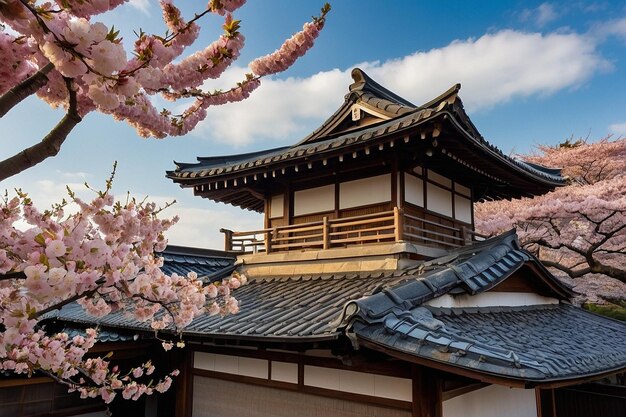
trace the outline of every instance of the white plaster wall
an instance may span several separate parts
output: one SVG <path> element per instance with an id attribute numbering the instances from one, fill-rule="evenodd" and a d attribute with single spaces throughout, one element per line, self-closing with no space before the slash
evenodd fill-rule
<path id="1" fill-rule="evenodd" d="M 194 352 L 194 368 L 212 371 L 253 377 L 267 379 L 268 375 L 269 364 L 267 360 L 254 358 L 242 357 L 201 352 Z"/>
<path id="2" fill-rule="evenodd" d="M 390 201 L 391 199 L 391 178 L 389 173 L 383 175 L 340 183 L 339 198 L 339 205 L 340 209 L 356 207 Z"/>
<path id="3" fill-rule="evenodd" d="M 380 375 L 374 375 L 374 396 L 406 401 L 412 401 L 412 381 L 406 378 L 402 378 Z"/>
<path id="4" fill-rule="evenodd" d="M 438 213 L 448 216 L 452 216 L 452 194 L 451 192 L 431 183 L 427 183 L 427 209 L 432 211 Z"/>
<path id="5" fill-rule="evenodd" d="M 305 365 L 304 368 L 304 385 L 317 387 L 365 395 L 407 401 L 412 401 L 412 384 L 410 379 L 379 375 L 359 372 Z"/>
<path id="6" fill-rule="evenodd" d="M 483 307 L 498 306 L 524 306 L 535 305 L 558 304 L 559 300 L 555 298 L 545 297 L 535 293 L 495 292 L 487 292 L 474 295 L 464 295 L 454 296 L 447 294 L 428 301 L 424 304 L 434 307 L 451 308 Z"/>
<path id="7" fill-rule="evenodd" d="M 268 361 L 263 359 L 251 358 L 243 357 L 239 357 L 238 364 L 238 374 L 241 375 L 259 378 L 268 379 Z"/>
<path id="8" fill-rule="evenodd" d="M 405 176 L 405 201 L 412 204 L 422 207 L 424 206 L 424 200 L 423 179 L 407 174 Z"/>
<path id="9" fill-rule="evenodd" d="M 446 187 L 451 187 L 452 185 L 452 181 L 448 178 L 433 171 L 429 170 L 428 173 L 428 179 Z"/>
<path id="10" fill-rule="evenodd" d="M 487 387 L 459 396 L 443 402 L 443 417 L 537 417 L 535 391 L 531 389 L 518 389 L 492 385 Z"/>
<path id="11" fill-rule="evenodd" d="M 304 385 L 329 389 L 335 390 L 339 390 L 340 386 L 339 377 L 340 370 L 338 369 L 304 365 Z"/>
<path id="12" fill-rule="evenodd" d="M 294 216 L 334 210 L 335 204 L 334 200 L 335 196 L 335 188 L 334 184 L 318 187 L 294 192 Z"/>
<path id="13" fill-rule="evenodd" d="M 283 193 L 278 195 L 271 196 L 270 207 L 270 218 L 275 218 L 284 216 L 284 197 Z"/>
<path id="14" fill-rule="evenodd" d="M 454 199 L 455 205 L 455 218 L 463 222 L 470 223 L 471 225 L 472 221 L 471 200 L 460 196 L 456 194 Z"/>
<path id="15" fill-rule="evenodd" d="M 271 364 L 271 379 L 277 381 L 292 383 L 298 383 L 298 366 L 296 363 L 292 363 L 272 361 Z"/>

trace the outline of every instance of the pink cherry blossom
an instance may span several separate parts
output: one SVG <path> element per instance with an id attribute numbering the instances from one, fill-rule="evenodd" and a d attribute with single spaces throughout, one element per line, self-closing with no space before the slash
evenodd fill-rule
<path id="1" fill-rule="evenodd" d="M 605 139 L 595 143 L 577 142 L 555 147 L 540 147 L 541 154 L 530 156 L 529 160 L 535 163 L 562 167 L 564 175 L 569 178 L 569 184 L 539 197 L 477 203 L 475 210 L 477 231 L 491 235 L 516 227 L 522 245 L 533 252 L 548 266 L 554 269 L 558 274 L 565 275 L 576 280 L 591 274 L 602 274 L 626 284 L 626 175 L 623 168 L 626 157 L 626 137 L 612 141 Z M 626 293 L 615 294 L 615 299 L 626 299 Z"/>
<path id="2" fill-rule="evenodd" d="M 64 333 L 46 334 L 40 325 L 43 316 L 75 300 L 88 314 L 98 317 L 122 310 L 158 333 L 166 329 L 179 335 L 184 327 L 200 314 L 233 314 L 240 308 L 231 291 L 246 283 L 246 276 L 236 274 L 220 283 L 204 285 L 195 274 L 167 275 L 161 269 L 164 260 L 154 254 L 166 248 L 165 233 L 178 219 L 159 219 L 160 208 L 149 202 L 115 203 L 108 182 L 105 190 L 96 194 L 92 201 L 83 201 L 70 192 L 68 202 L 40 212 L 27 195 L 18 190 L 16 197 L 0 201 L 0 328 L 0 369 L 29 375 L 35 372 L 52 375 L 85 398 L 99 396 L 109 403 L 119 393 L 128 400 L 168 389 L 176 372 L 148 384 L 141 381 L 155 369 L 149 362 L 123 375 L 105 358 L 86 356 L 97 340 L 97 331 L 88 328 L 84 335 L 70 338 Z M 108 0 L 33 2 L 3 0 L 0 23 L 10 30 L 0 32 L 0 94 L 2 98 L 35 95 L 54 108 L 64 109 L 68 120 L 75 124 L 91 111 L 98 111 L 131 124 L 140 136 L 161 138 L 188 133 L 208 116 L 210 107 L 245 100 L 260 85 L 262 76 L 287 68 L 312 45 L 324 23 L 329 6 L 269 58 L 260 59 L 257 74 L 248 74 L 231 88 L 220 91 L 202 91 L 205 79 L 219 77 L 241 54 L 245 38 L 233 13 L 246 2 L 242 0 L 222 0 L 203 3 L 200 11 L 186 20 L 172 0 L 160 1 L 168 34 L 141 34 L 128 53 L 113 27 L 97 21 L 99 15 L 123 5 L 127 0 Z M 198 40 L 200 19 L 210 12 L 224 16 L 222 32 L 215 41 L 184 57 L 183 52 Z M 9 177 L 40 161 L 9 158 L 0 164 L 0 180 Z M 178 114 L 155 108 L 153 97 L 156 93 L 174 102 Z M 53 146 L 60 147 L 73 125 L 52 133 Z M 20 101 L 2 100 L 0 118 Z M 175 347 L 172 341 L 162 342 L 165 350 Z"/>
<path id="3" fill-rule="evenodd" d="M 119 391 L 125 399 L 135 399 L 150 393 L 167 389 L 171 383 L 171 376 L 147 385 L 140 380 L 155 371 L 154 365 L 149 362 L 132 369 L 128 375 L 123 376 L 104 358 L 84 357 L 97 340 L 97 332 L 90 328 L 85 335 L 69 338 L 66 333 L 45 334 L 38 325 L 41 315 L 75 300 L 91 315 L 99 317 L 117 310 L 127 310 L 137 321 L 146 321 L 156 330 L 180 331 L 196 317 L 208 313 L 232 314 L 238 312 L 239 304 L 229 292 L 242 284 L 237 273 L 218 286 L 211 284 L 203 286 L 196 273 L 191 272 L 185 276 L 164 274 L 161 268 L 164 259 L 154 254 L 165 247 L 166 241 L 163 235 L 177 220 L 159 219 L 156 215 L 160 210 L 154 203 L 131 200 L 124 204 L 116 203 L 110 193 L 110 180 L 106 190 L 98 193 L 91 202 L 85 202 L 71 193 L 69 198 L 79 209 L 68 210 L 73 213 L 66 217 L 63 203 L 46 212 L 38 211 L 25 193 L 19 192 L 18 196 L 0 202 L 0 274 L 14 273 L 15 277 L 4 279 L 0 291 L 0 322 L 5 330 L 0 333 L 0 368 L 18 373 L 42 372 L 51 374 L 78 390 L 83 397 L 102 396 L 105 401 L 111 401 Z M 184 348 L 184 340 L 163 342 L 163 349 Z M 79 381 L 85 376 L 89 378 L 91 385 Z M 17 227 L 20 222 L 29 224 L 26 229 Z"/>
<path id="4" fill-rule="evenodd" d="M 17 12 L 10 18 L 0 15 L 0 21 L 22 36 L 18 39 L 5 33 L 0 33 L 1 52 L 0 75 L 0 94 L 51 63 L 55 68 L 47 74 L 48 83 L 36 93 L 53 107 L 68 107 L 69 92 L 64 78 L 71 79 L 76 95 L 77 109 L 81 117 L 94 110 L 109 114 L 119 120 L 124 120 L 135 127 L 140 136 L 160 138 L 186 134 L 208 116 L 207 107 L 243 100 L 258 87 L 260 77 L 285 70 L 310 48 L 323 26 L 330 6 L 324 6 L 321 16 L 304 25 L 303 30 L 290 38 L 274 53 L 251 62 L 250 67 L 254 73 L 230 89 L 214 92 L 200 90 L 207 78 L 218 78 L 240 55 L 245 39 L 233 13 L 246 2 L 242 0 L 209 1 L 204 12 L 210 11 L 224 16 L 223 33 L 212 43 L 184 58 L 180 55 L 197 40 L 200 28 L 196 21 L 205 13 L 199 13 L 188 22 L 171 0 L 160 1 L 164 21 L 170 32 L 162 36 L 142 33 L 134 45 L 133 57 L 126 52 L 121 41 L 110 28 L 93 19 L 99 14 L 120 6 L 125 0 L 97 0 L 85 2 L 69 2 L 43 3 L 37 8 L 28 8 L 21 2 L 10 0 L 11 5 Z M 161 93 L 168 100 L 197 99 L 177 116 L 155 109 L 150 96 Z M 9 69 L 6 63 L 18 63 Z M 38 13 L 45 17 L 36 20 Z"/>

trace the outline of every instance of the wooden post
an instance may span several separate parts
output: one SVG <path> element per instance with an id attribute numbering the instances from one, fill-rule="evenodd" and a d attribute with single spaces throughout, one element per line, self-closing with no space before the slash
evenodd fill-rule
<path id="1" fill-rule="evenodd" d="M 438 373 L 432 369 L 416 365 L 412 366 L 412 417 L 442 417 L 442 384 L 441 379 Z"/>
<path id="2" fill-rule="evenodd" d="M 193 393 L 193 358 L 194 352 L 190 349 L 184 349 L 182 353 L 178 354 L 178 362 L 177 366 L 181 373 L 180 377 L 176 379 L 175 408 L 175 415 L 183 417 L 191 417 L 192 413 Z"/>
<path id="3" fill-rule="evenodd" d="M 323 216 L 323 226 L 322 224 L 323 230 L 323 249 L 329 249 L 330 247 L 330 237 L 329 232 L 330 226 L 328 220 L 328 216 Z"/>
<path id="4" fill-rule="evenodd" d="M 537 413 L 537 417 L 556 417 L 557 413 L 556 411 L 555 394 L 554 389 L 547 389 L 535 388 L 536 397 Z"/>
<path id="5" fill-rule="evenodd" d="M 468 237 L 467 229 L 465 226 L 461 226 L 460 231 L 460 237 L 462 241 L 461 245 L 462 244 L 464 246 L 468 244 L 467 236 Z"/>
<path id="6" fill-rule="evenodd" d="M 276 233 L 276 227 L 275 227 L 265 233 L 266 239 L 265 237 L 265 241 L 266 253 L 268 254 L 273 251 L 272 250 L 272 240 L 274 235 L 275 237 Z"/>
<path id="7" fill-rule="evenodd" d="M 234 231 L 223 228 L 221 228 L 219 232 L 224 233 L 225 245 L 225 251 L 231 251 L 233 250 L 232 245 L 232 238 L 233 232 Z"/>
<path id="8" fill-rule="evenodd" d="M 395 205 L 394 210 L 394 221 L 395 237 L 395 241 L 398 242 L 403 241 L 404 224 L 403 223 L 403 210 Z"/>

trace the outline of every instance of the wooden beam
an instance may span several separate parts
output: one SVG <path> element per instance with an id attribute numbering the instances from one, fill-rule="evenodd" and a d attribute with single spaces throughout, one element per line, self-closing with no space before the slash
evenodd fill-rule
<path id="1" fill-rule="evenodd" d="M 489 386 L 489 384 L 481 382 L 477 382 L 475 383 L 471 383 L 449 390 L 443 391 L 442 396 L 442 400 L 445 401 L 467 393 L 472 392 L 485 387 Z"/>
<path id="2" fill-rule="evenodd" d="M 442 371 L 461 376 L 474 379 L 485 383 L 503 385 L 515 388 L 528 388 L 526 381 L 492 375 L 450 364 L 419 357 L 411 354 L 396 350 L 370 340 L 359 337 L 358 341 L 360 345 L 388 355 L 417 365 L 421 365 Z"/>

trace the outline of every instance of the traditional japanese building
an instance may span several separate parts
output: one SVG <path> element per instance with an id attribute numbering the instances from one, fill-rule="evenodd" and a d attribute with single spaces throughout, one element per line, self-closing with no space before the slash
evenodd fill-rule
<path id="1" fill-rule="evenodd" d="M 475 201 L 537 195 L 564 184 L 559 171 L 529 164 L 505 155 L 482 137 L 463 109 L 458 85 L 422 106 L 416 106 L 374 82 L 363 71 L 356 69 L 343 105 L 315 131 L 293 146 L 241 155 L 200 158 L 194 163 L 179 163 L 166 177 L 204 197 L 264 214 L 264 224 L 252 232 L 224 229 L 226 252 L 237 258 L 204 275 L 207 280 L 223 278 L 235 268 L 249 277 L 249 283 L 235 292 L 242 306 L 239 314 L 223 317 L 200 316 L 182 333 L 187 345 L 178 360 L 183 371 L 176 384 L 176 400 L 145 415 L 171 415 L 173 407 L 177 416 L 415 416 L 474 417 L 624 416 L 626 397 L 621 387 L 587 384 L 626 371 L 626 324 L 593 314 L 569 304 L 573 292 L 553 276 L 536 258 L 521 248 L 514 231 L 487 240 L 475 233 L 472 208 Z M 138 333 L 147 338 L 152 333 L 148 325 L 131 321 L 121 311 L 97 320 L 101 330 Z M 69 306 L 56 315 L 55 325 L 82 326 L 95 323 L 79 308 Z M 197 254 L 181 252 L 165 265 L 183 262 L 192 270 Z"/>
<path id="2" fill-rule="evenodd" d="M 243 232 L 224 229 L 227 250 L 260 253 L 264 255 L 243 258 L 246 265 L 261 263 L 273 266 L 272 273 L 291 273 L 284 261 L 309 264 L 297 266 L 317 273 L 322 262 L 309 263 L 321 255 L 327 273 L 354 268 L 330 260 L 362 257 L 361 271 L 369 263 L 372 269 L 395 269 L 406 260 L 427 259 L 445 254 L 447 250 L 471 243 L 475 238 L 472 207 L 474 201 L 535 195 L 544 193 L 564 183 L 559 171 L 525 163 L 507 156 L 484 140 L 468 117 L 458 96 L 460 85 L 456 85 L 438 97 L 421 106 L 415 106 L 371 80 L 363 71 L 356 69 L 352 73 L 354 80 L 342 106 L 314 132 L 294 146 L 241 155 L 199 158 L 197 163 L 177 163 L 177 168 L 166 175 L 183 187 L 193 188 L 193 194 L 265 214 L 264 229 Z"/>

